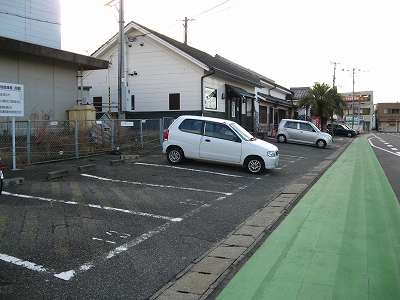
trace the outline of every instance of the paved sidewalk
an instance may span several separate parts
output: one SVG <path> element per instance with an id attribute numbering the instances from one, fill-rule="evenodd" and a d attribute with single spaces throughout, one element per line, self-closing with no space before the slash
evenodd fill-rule
<path id="1" fill-rule="evenodd" d="M 400 205 L 388 181 L 367 140 L 368 134 L 356 138 L 347 149 L 300 201 L 288 216 L 270 236 L 220 293 L 217 299 L 239 299 L 243 300 L 250 299 L 400 299 Z"/>

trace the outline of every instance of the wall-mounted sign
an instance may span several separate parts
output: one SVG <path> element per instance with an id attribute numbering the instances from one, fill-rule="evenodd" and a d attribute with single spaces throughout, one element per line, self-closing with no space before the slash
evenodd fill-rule
<path id="1" fill-rule="evenodd" d="M 24 86 L 20 84 L 6 83 L 0 82 L 0 116 L 7 116 L 11 117 L 20 116 L 24 116 Z"/>

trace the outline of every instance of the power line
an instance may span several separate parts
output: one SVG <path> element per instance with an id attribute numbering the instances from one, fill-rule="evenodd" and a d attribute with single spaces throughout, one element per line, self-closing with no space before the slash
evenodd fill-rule
<path id="1" fill-rule="evenodd" d="M 203 12 L 192 17 L 190 18 L 194 18 L 203 14 L 216 8 L 230 1 L 231 0 L 227 0 L 211 8 L 206 10 L 207 11 L 203 11 Z"/>
<path id="2" fill-rule="evenodd" d="M 12 13 L 0 11 L 0 14 L 3 14 L 17 17 L 25 19 L 27 19 L 40 22 L 51 24 L 57 25 L 61 25 L 61 23 L 49 21 L 48 20 L 44 20 L 30 17 L 20 15 Z"/>

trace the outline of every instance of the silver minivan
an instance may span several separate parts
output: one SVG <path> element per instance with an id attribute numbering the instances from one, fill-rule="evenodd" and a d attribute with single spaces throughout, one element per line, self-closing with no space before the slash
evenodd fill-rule
<path id="1" fill-rule="evenodd" d="M 313 123 L 306 121 L 290 119 L 284 119 L 280 122 L 276 136 L 279 143 L 290 142 L 301 143 L 315 145 L 320 148 L 330 147 L 332 144 L 332 136 L 319 130 Z"/>

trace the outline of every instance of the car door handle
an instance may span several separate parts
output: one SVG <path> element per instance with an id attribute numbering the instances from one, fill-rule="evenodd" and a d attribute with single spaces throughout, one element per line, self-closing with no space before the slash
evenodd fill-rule
<path id="1" fill-rule="evenodd" d="M 205 139 L 205 142 L 210 142 L 210 139 Z"/>

